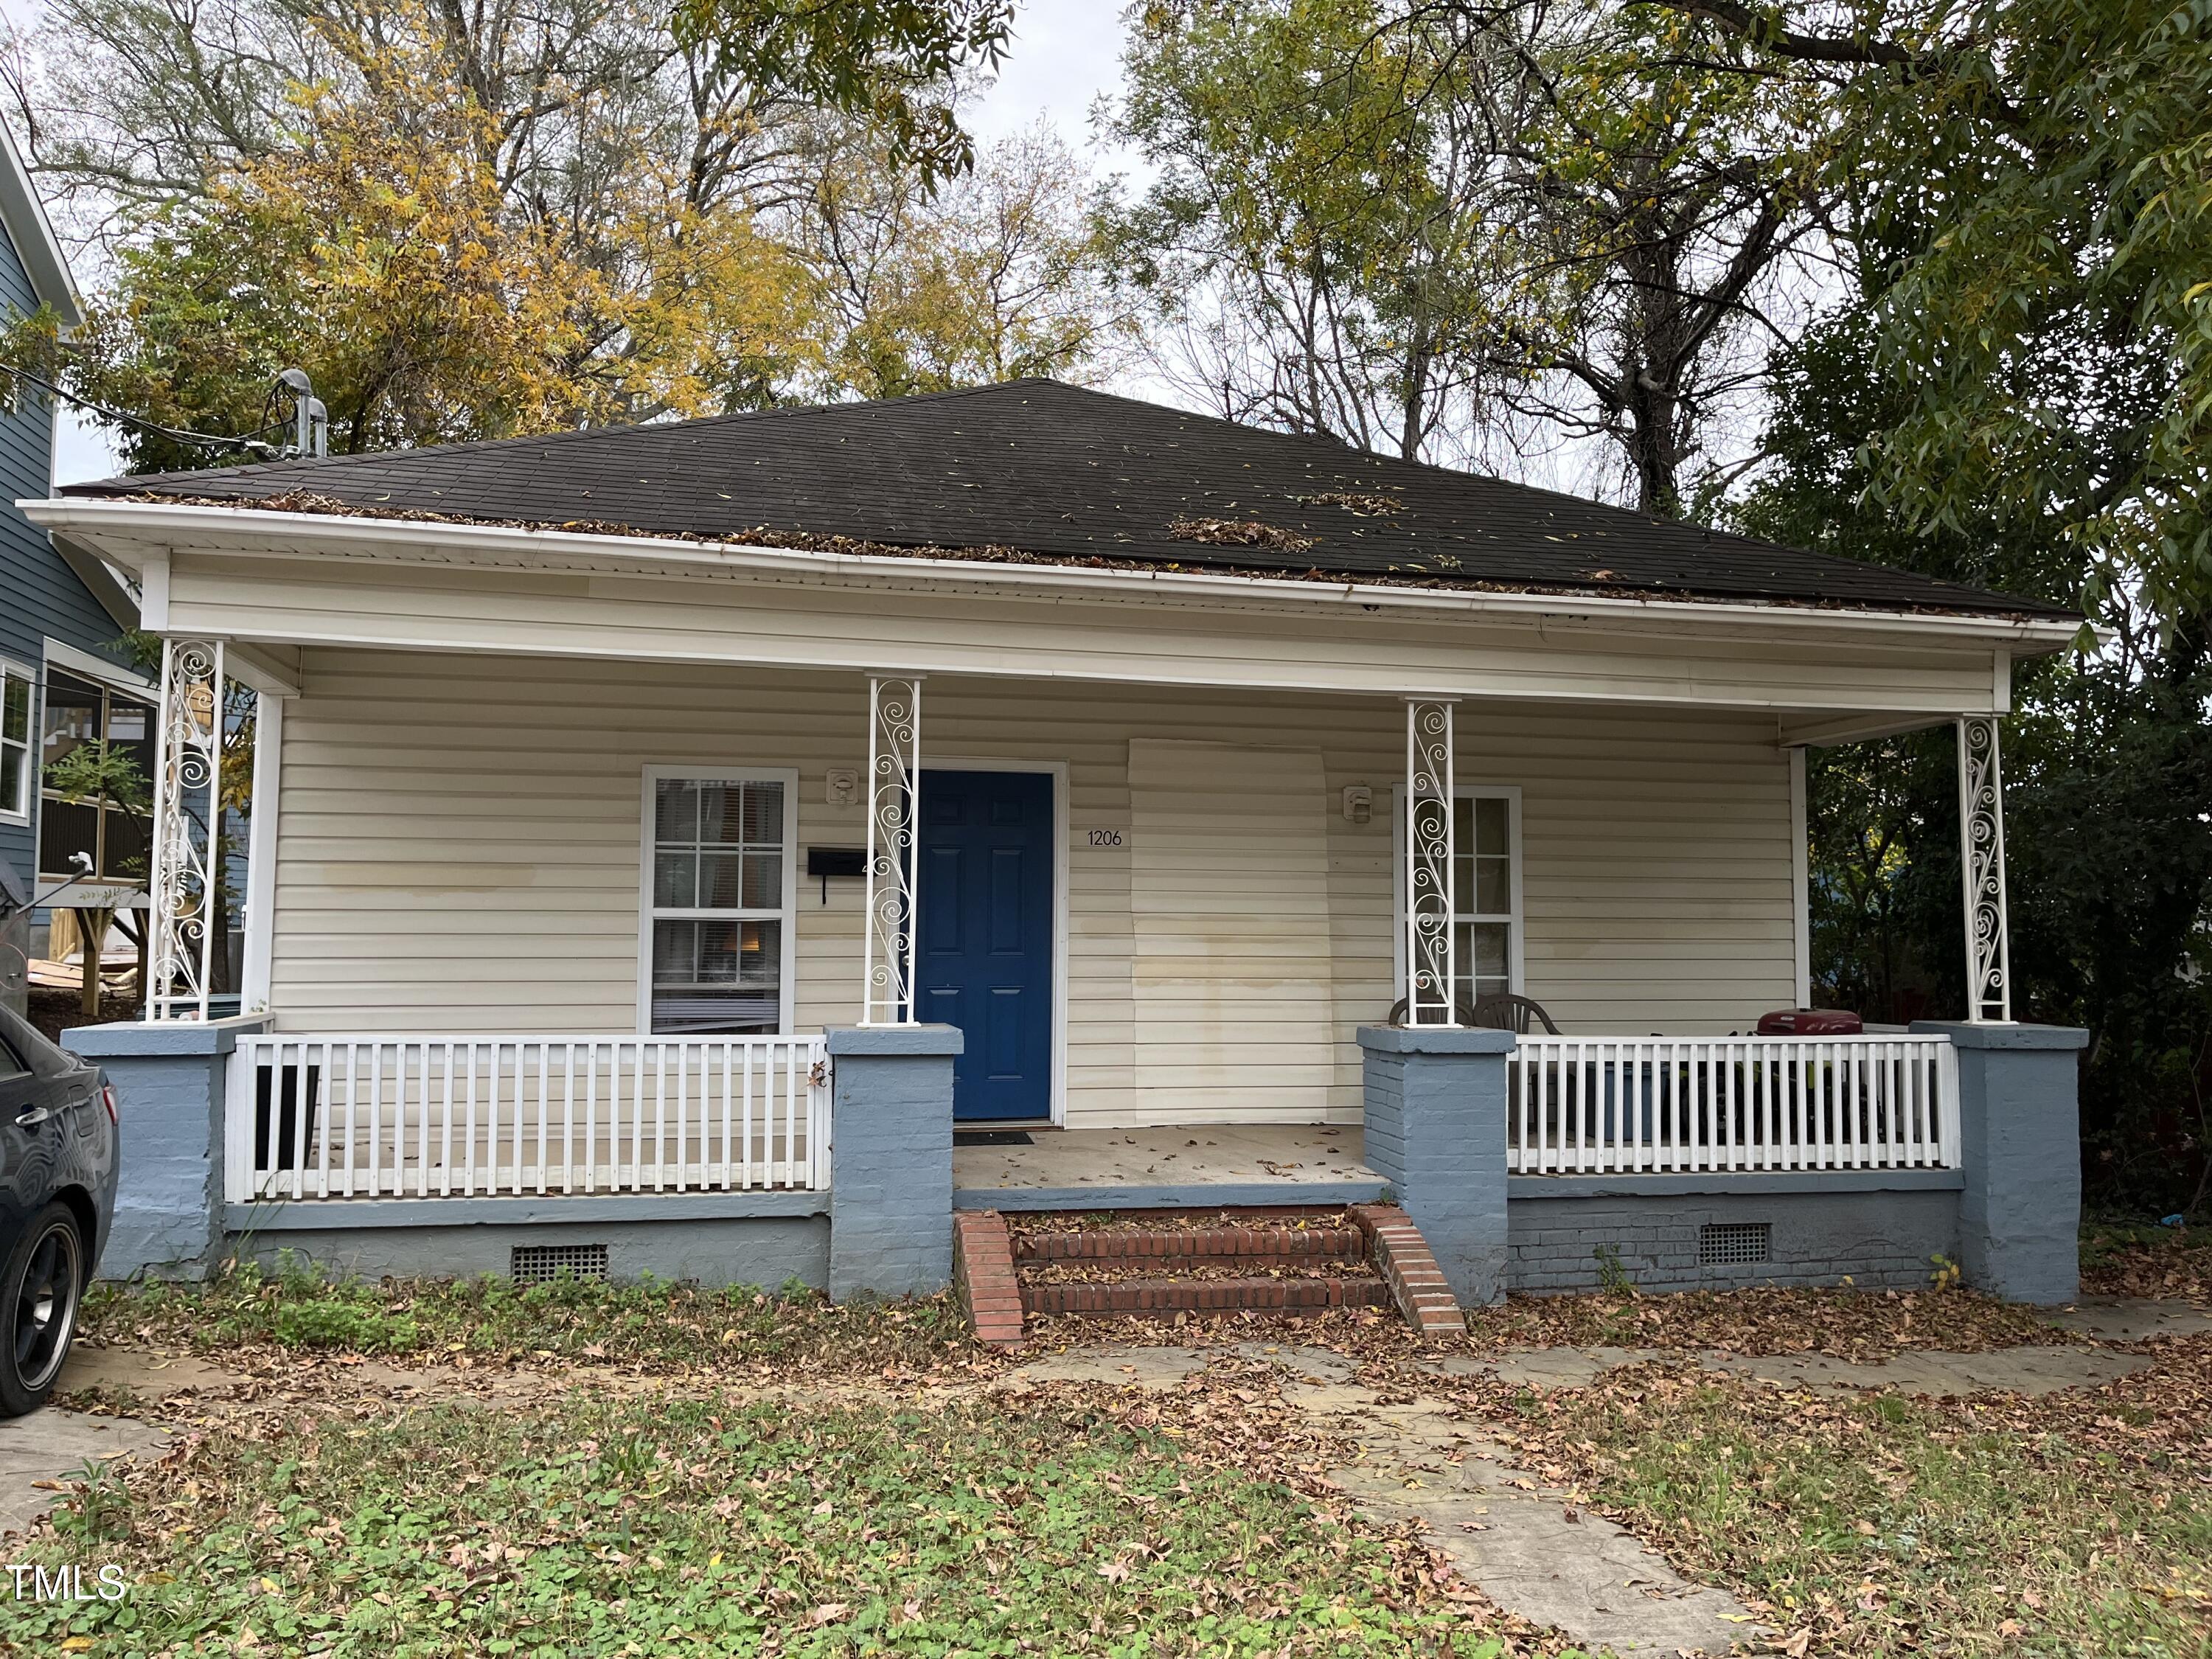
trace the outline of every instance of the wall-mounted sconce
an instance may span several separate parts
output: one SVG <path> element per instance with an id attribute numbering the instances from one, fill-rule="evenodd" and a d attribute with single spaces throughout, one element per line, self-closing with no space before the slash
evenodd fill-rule
<path id="1" fill-rule="evenodd" d="M 1370 787 L 1362 784 L 1346 785 L 1342 792 L 1342 814 L 1346 820 L 1355 824 L 1364 824 L 1370 822 L 1372 813 L 1373 794 Z"/>

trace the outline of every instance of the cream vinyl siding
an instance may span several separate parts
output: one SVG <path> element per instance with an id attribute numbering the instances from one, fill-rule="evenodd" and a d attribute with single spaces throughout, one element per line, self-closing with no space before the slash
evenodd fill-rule
<path id="1" fill-rule="evenodd" d="M 1136 738 L 1128 745 L 1135 1106 L 1152 1121 L 1183 1115 L 1211 1121 L 1319 1121 L 1326 1115 L 1334 1074 L 1324 760 L 1320 751 Z"/>
<path id="2" fill-rule="evenodd" d="M 825 805 L 826 770 L 866 763 L 865 678 L 728 667 L 308 648 L 284 725 L 270 996 L 282 1030 L 298 1031 L 610 1033 L 638 1030 L 640 787 L 645 765 L 797 769 L 798 846 L 864 844 L 863 811 Z M 1355 1026 L 1382 1017 L 1394 998 L 1390 791 L 1403 772 L 1403 709 L 1395 700 L 937 678 L 924 687 L 923 762 L 1056 761 L 1067 766 L 1067 1115 L 1073 1125 L 1200 1121 L 1231 1108 L 1357 1117 L 1360 1069 Z M 1526 986 L 1571 1032 L 1724 1032 L 1793 1000 L 1789 766 L 1769 715 L 1486 702 L 1459 707 L 1459 780 L 1522 787 Z M 1266 902 L 1306 913 L 1287 932 L 1316 942 L 1283 981 L 1289 1016 L 1266 1041 L 1226 1020 L 1182 1030 L 1159 964 L 1189 919 L 1213 812 L 1231 840 L 1259 841 L 1273 885 L 1237 887 L 1231 914 L 1282 940 Z M 795 1009 L 799 1030 L 856 1018 L 859 1003 L 861 883 L 805 879 L 797 892 Z M 1379 809 L 1364 826 L 1342 818 L 1340 792 L 1354 781 L 1373 788 Z M 1092 846 L 1092 830 L 1121 830 L 1121 846 Z M 1304 1033 L 1325 1001 L 1326 1037 Z"/>

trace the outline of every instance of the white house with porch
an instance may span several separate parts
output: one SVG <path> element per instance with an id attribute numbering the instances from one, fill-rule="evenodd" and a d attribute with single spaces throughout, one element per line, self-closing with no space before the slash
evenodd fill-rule
<path id="1" fill-rule="evenodd" d="M 2014 662 L 2066 647 L 2081 618 L 2041 605 L 1039 380 L 970 392 L 79 485 L 25 508 L 58 538 L 138 579 L 147 627 L 167 640 L 149 1022 L 72 1035 L 125 1082 L 128 1173 L 109 1272 L 195 1271 L 244 1240 L 364 1272 L 597 1270 L 903 1292 L 945 1282 L 954 1211 L 1405 1203 L 1462 1298 L 1591 1283 L 1614 1261 L 1641 1283 L 1923 1282 L 1938 1255 L 2009 1294 L 2072 1293 L 2075 1034 L 2014 1024 L 2006 966 L 1999 738 Z M 1971 1008 L 1914 1030 L 1759 1033 L 1808 1002 L 1805 749 L 1939 723 L 1959 730 Z M 250 857 L 216 872 L 204 834 L 226 681 L 258 691 Z M 235 888 L 247 915 L 243 1015 L 210 1018 L 210 881 Z"/>

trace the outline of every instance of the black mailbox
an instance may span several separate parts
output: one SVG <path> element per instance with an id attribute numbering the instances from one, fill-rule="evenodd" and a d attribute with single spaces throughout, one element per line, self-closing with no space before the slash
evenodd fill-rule
<path id="1" fill-rule="evenodd" d="M 824 904 L 827 900 L 827 883 L 830 878 L 860 878 L 866 873 L 867 853 L 864 848 L 809 846 L 806 849 L 805 873 L 810 879 L 819 879 L 823 882 L 822 896 Z"/>

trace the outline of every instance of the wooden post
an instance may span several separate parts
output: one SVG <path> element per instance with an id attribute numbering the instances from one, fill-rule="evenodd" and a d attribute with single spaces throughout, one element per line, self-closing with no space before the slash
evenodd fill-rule
<path id="1" fill-rule="evenodd" d="M 109 912 L 99 909 L 76 908 L 73 911 L 81 936 L 80 957 L 82 967 L 81 1012 L 87 1019 L 97 1023 L 100 1012 L 100 948 L 109 919 Z"/>

